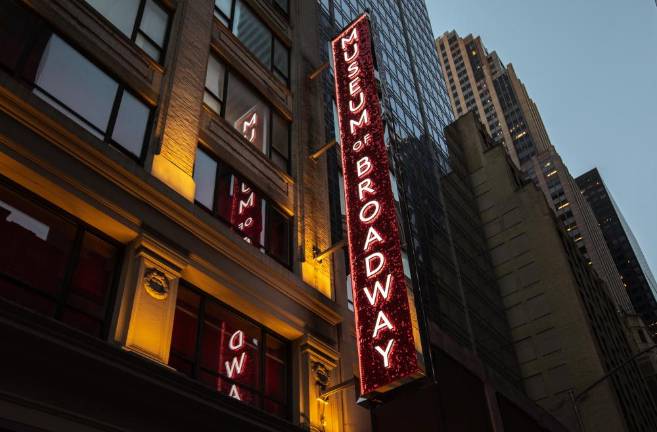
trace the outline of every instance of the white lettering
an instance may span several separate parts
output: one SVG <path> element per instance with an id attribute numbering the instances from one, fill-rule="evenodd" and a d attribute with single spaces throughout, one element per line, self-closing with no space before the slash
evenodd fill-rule
<path id="1" fill-rule="evenodd" d="M 373 167 L 370 161 L 368 156 L 364 156 L 364 157 L 358 160 L 357 163 L 357 175 L 359 178 L 367 174 L 371 171 Z"/>
<path id="2" fill-rule="evenodd" d="M 244 361 L 246 357 L 246 352 L 242 352 L 239 358 L 239 362 L 237 356 L 233 358 L 231 362 L 225 360 L 225 367 L 228 377 L 231 378 L 236 374 L 238 375 L 241 374 L 244 366 Z"/>
<path id="3" fill-rule="evenodd" d="M 376 351 L 380 353 L 383 358 L 384 367 L 388 368 L 389 366 L 389 357 L 394 343 L 394 339 L 390 339 L 387 343 L 385 350 L 384 350 L 379 346 L 375 347 Z"/>
<path id="4" fill-rule="evenodd" d="M 383 240 L 382 238 L 373 226 L 370 226 L 367 234 L 366 239 L 363 250 L 368 251 L 371 245 L 371 243 L 376 242 L 382 242 Z"/>
<path id="5" fill-rule="evenodd" d="M 367 109 L 364 109 L 361 114 L 360 118 L 357 121 L 353 119 L 350 119 L 349 123 L 351 135 L 355 135 L 356 131 L 356 127 L 361 128 L 369 124 L 370 122 L 368 111 Z"/>
<path id="6" fill-rule="evenodd" d="M 371 188 L 372 183 L 371 179 L 367 178 L 366 178 L 358 184 L 358 189 L 359 199 L 362 201 L 364 198 L 364 192 L 368 192 L 371 194 L 375 194 L 375 190 Z"/>
<path id="7" fill-rule="evenodd" d="M 355 102 L 352 100 L 349 101 L 349 108 L 352 113 L 357 113 L 361 111 L 364 107 L 365 99 L 363 92 L 362 91 L 358 93 L 360 97 L 358 104 L 358 105 L 354 106 L 353 102 Z"/>
<path id="8" fill-rule="evenodd" d="M 392 279 L 392 275 L 389 273 L 386 278 L 385 286 L 382 286 L 381 282 L 377 280 L 374 285 L 373 291 L 374 292 L 370 293 L 366 286 L 364 289 L 365 293 L 370 304 L 373 306 L 376 304 L 378 297 L 378 293 L 380 292 L 383 299 L 387 300 L 389 293 Z"/>
<path id="9" fill-rule="evenodd" d="M 245 208 L 253 207 L 254 203 L 254 194 L 252 191 L 251 193 L 246 201 L 240 200 L 238 212 L 241 216 Z"/>
<path id="10" fill-rule="evenodd" d="M 235 384 L 232 384 L 231 388 L 229 392 L 229 396 L 241 401 L 242 400 L 239 393 L 237 388 Z"/>
<path id="11" fill-rule="evenodd" d="M 378 314 L 375 326 L 373 333 L 373 338 L 377 338 L 379 331 L 384 328 L 388 328 L 389 330 L 393 330 L 393 327 L 383 311 L 379 311 Z"/>
<path id="12" fill-rule="evenodd" d="M 384 255 L 380 252 L 375 252 L 370 255 L 368 255 L 365 259 L 366 272 L 366 276 L 369 278 L 379 273 L 383 268 L 385 264 L 385 259 Z M 372 261 L 376 260 L 376 266 L 372 267 Z"/>
<path id="13" fill-rule="evenodd" d="M 354 27 L 349 35 L 341 38 L 341 45 L 342 49 L 346 48 L 348 44 L 351 44 L 359 40 L 358 33 L 356 29 L 356 27 Z"/>
<path id="14" fill-rule="evenodd" d="M 256 129 L 257 123 L 257 113 L 254 112 L 251 117 L 248 121 L 245 120 L 242 127 L 242 131 L 243 135 L 248 141 L 253 143 L 255 138 Z M 250 129 L 250 134 L 248 133 Z"/>
<path id="15" fill-rule="evenodd" d="M 348 73 L 347 77 L 350 78 L 352 78 L 358 74 L 360 70 L 358 62 L 353 62 L 351 63 L 350 63 L 347 69 L 349 73 Z"/>
<path id="16" fill-rule="evenodd" d="M 367 223 L 371 222 L 377 218 L 380 212 L 380 206 L 378 202 L 374 200 L 365 204 L 361 209 L 359 215 L 360 222 Z M 370 214 L 368 216 L 368 210 Z M 374 209 L 370 211 L 369 209 Z"/>
<path id="17" fill-rule="evenodd" d="M 353 78 L 349 83 L 349 92 L 351 96 L 355 96 L 358 93 L 362 93 L 360 86 L 360 77 L 356 76 L 358 77 Z"/>
<path id="18" fill-rule="evenodd" d="M 355 43 L 353 46 L 354 49 L 352 54 L 350 56 L 348 53 L 346 49 L 345 47 L 344 58 L 345 62 L 349 63 L 355 59 L 359 53 L 359 44 Z"/>
<path id="19" fill-rule="evenodd" d="M 229 348 L 234 351 L 241 349 L 244 345 L 244 332 L 241 330 L 237 330 L 236 332 L 232 334 L 229 340 Z"/>

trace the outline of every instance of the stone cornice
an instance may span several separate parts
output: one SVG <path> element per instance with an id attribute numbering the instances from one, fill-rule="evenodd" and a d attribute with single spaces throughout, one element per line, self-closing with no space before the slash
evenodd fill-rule
<path id="1" fill-rule="evenodd" d="M 110 157 L 111 150 L 87 133 L 65 116 L 51 108 L 4 73 L 0 73 L 0 109 L 102 176 L 136 198 L 146 203 L 213 248 L 249 271 L 265 282 L 332 325 L 342 322 L 336 305 L 288 271 L 272 272 L 269 266 L 258 265 L 263 258 L 270 261 L 272 266 L 280 266 L 270 257 L 255 258 L 261 253 L 239 239 L 237 235 L 218 221 L 210 221 L 211 217 L 203 218 L 201 212 L 194 212 L 194 206 L 161 182 L 119 155 Z M 19 144 L 6 139 L 6 144 L 22 155 L 34 159 L 32 155 Z M 71 185 L 80 185 L 81 181 L 68 177 L 64 172 L 57 172 L 58 177 L 67 178 Z M 282 276 L 289 273 L 289 277 Z"/>

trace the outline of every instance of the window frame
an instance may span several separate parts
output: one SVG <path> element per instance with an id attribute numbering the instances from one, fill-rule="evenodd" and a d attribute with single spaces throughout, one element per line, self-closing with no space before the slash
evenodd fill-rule
<path id="1" fill-rule="evenodd" d="M 246 402 L 241 402 L 245 405 L 262 411 L 279 418 L 281 417 L 267 411 L 265 407 L 265 401 L 268 400 L 284 407 L 284 419 L 290 420 L 292 412 L 291 396 L 292 392 L 292 346 L 291 341 L 242 312 L 229 305 L 185 279 L 181 279 L 179 284 L 184 288 L 199 296 L 199 303 L 196 316 L 197 321 L 195 332 L 196 337 L 193 358 L 189 358 L 183 354 L 174 351 L 173 343 L 171 343 L 170 353 L 191 364 L 191 378 L 203 385 L 213 388 L 199 378 L 199 371 L 216 376 L 228 382 L 255 394 L 258 399 L 258 403 L 253 405 Z M 260 368 L 258 375 L 259 389 L 239 383 L 225 375 L 203 368 L 201 358 L 203 330 L 208 302 L 213 302 L 221 308 L 233 314 L 259 329 L 260 333 L 260 340 L 258 362 Z M 282 402 L 266 395 L 266 369 L 267 347 L 267 336 L 271 336 L 281 341 L 285 346 L 286 363 L 284 368 L 285 374 L 285 401 Z M 213 389 L 217 392 L 227 397 L 231 397 L 219 390 Z M 179 304 L 176 299 L 176 310 Z M 184 372 L 176 370 L 178 373 L 185 374 Z"/>
<path id="2" fill-rule="evenodd" d="M 58 323 L 83 334 L 105 341 L 110 335 L 112 317 L 115 310 L 121 270 L 125 255 L 125 248 L 123 244 L 49 201 L 0 174 L 0 189 L 6 189 L 16 194 L 20 197 L 41 208 L 75 227 L 74 242 L 70 250 L 61 290 L 57 295 L 46 293 L 10 276 L 0 272 L 0 278 L 19 287 L 24 290 L 54 302 L 55 310 L 53 315 L 44 314 L 31 308 L 4 298 L 0 294 L 0 299 L 30 310 L 31 313 L 57 321 Z M 100 323 L 100 335 L 94 335 L 77 328 L 61 320 L 62 313 L 67 307 L 86 316 L 90 314 L 66 303 L 71 295 L 74 274 L 79 264 L 85 232 L 91 234 L 117 248 L 116 260 L 105 298 L 105 308 L 104 315 Z"/>
<path id="3" fill-rule="evenodd" d="M 256 187 L 252 181 L 244 176 L 227 163 L 222 160 L 209 148 L 199 143 L 196 151 L 202 151 L 209 158 L 216 162 L 217 166 L 213 188 L 213 203 L 211 209 L 194 197 L 194 204 L 198 206 L 208 213 L 214 218 L 220 221 L 241 236 L 244 234 L 219 214 L 217 197 L 218 191 L 218 183 L 221 177 L 219 172 L 223 169 L 240 180 L 248 182 L 264 203 L 265 209 L 265 219 L 262 224 L 265 230 L 264 237 L 264 244 L 260 246 L 251 244 L 273 259 L 288 270 L 292 270 L 293 260 L 292 248 L 293 244 L 294 217 L 290 216 L 282 209 L 270 198 Z M 280 260 L 269 252 L 269 227 L 270 213 L 272 208 L 286 218 L 289 224 L 287 263 Z M 196 173 L 196 164 L 194 164 L 193 175 Z"/>
<path id="4" fill-rule="evenodd" d="M 163 46 L 161 47 L 144 32 L 140 30 L 143 18 L 144 11 L 148 0 L 138 0 L 139 4 L 133 25 L 133 28 L 130 36 L 127 35 L 99 11 L 86 1 L 83 0 L 82 3 L 97 16 L 101 18 L 115 30 L 115 33 L 119 34 L 144 53 L 151 59 L 160 65 L 164 64 L 166 57 L 168 45 L 170 41 L 172 23 L 174 12 L 160 0 L 150 0 L 167 13 L 167 17 L 166 30 L 164 35 Z M 138 34 L 143 37 L 151 44 L 159 49 L 160 55 L 158 59 L 151 57 L 146 50 L 139 46 L 136 41 Z"/>
<path id="5" fill-rule="evenodd" d="M 225 27 L 239 41 L 243 48 L 271 73 L 275 78 L 289 88 L 290 84 L 291 60 L 290 57 L 290 47 L 277 37 L 269 25 L 254 11 L 252 7 L 243 0 L 230 0 L 231 2 L 231 16 L 227 17 L 219 7 L 213 1 L 213 17 L 219 21 L 221 25 Z M 235 23 L 234 16 L 235 18 L 236 4 L 240 1 L 243 6 L 247 8 L 252 15 L 258 19 L 263 26 L 267 28 L 271 35 L 270 49 L 271 54 L 270 59 L 270 64 L 267 65 L 261 61 L 257 57 L 251 50 L 247 48 L 239 37 L 235 33 L 234 27 Z M 287 76 L 283 75 L 281 71 L 275 66 L 275 40 L 278 40 L 279 44 L 287 50 L 287 67 L 288 71 Z M 277 11 L 287 19 L 290 16 L 287 14 L 283 15 L 282 10 L 273 0 L 269 0 L 273 9 Z M 227 24 L 217 17 L 217 13 L 221 15 Z"/>
<path id="6" fill-rule="evenodd" d="M 95 57 L 90 54 L 76 42 L 56 31 L 41 15 L 21 5 L 25 12 L 33 17 L 41 25 L 36 31 L 30 32 L 30 36 L 23 46 L 18 59 L 13 70 L 4 67 L 0 68 L 7 71 L 11 76 L 29 87 L 33 95 L 51 107 L 62 115 L 69 118 L 80 127 L 86 130 L 105 144 L 119 151 L 141 165 L 144 164 L 152 134 L 153 121 L 156 108 L 150 104 L 140 95 L 129 87 L 114 73 L 98 63 Z M 82 115 L 73 109 L 46 90 L 37 85 L 34 80 L 28 79 L 26 68 L 30 54 L 34 50 L 37 40 L 45 34 L 49 34 L 48 44 L 53 35 L 59 38 L 79 55 L 115 82 L 117 86 L 108 120 L 106 131 L 101 130 Z M 123 95 L 126 91 L 148 108 L 149 112 L 147 120 L 140 154 L 137 156 L 112 138 Z M 47 101 L 43 97 L 33 93 L 34 88 L 54 102 Z M 44 58 L 42 53 L 39 62 Z"/>
<path id="7" fill-rule="evenodd" d="M 203 103 L 211 112 L 220 117 L 228 123 L 225 117 L 226 107 L 228 100 L 228 91 L 230 78 L 233 76 L 245 86 L 260 100 L 269 108 L 269 131 L 266 144 L 268 152 L 258 151 L 262 154 L 275 166 L 289 175 L 291 171 L 292 137 L 292 123 L 283 115 L 247 80 L 246 80 L 239 74 L 217 54 L 211 51 L 210 56 L 223 65 L 224 69 L 223 86 L 223 100 L 217 96 L 204 85 L 204 95 L 208 95 L 219 104 L 221 108 L 219 114 L 203 100 Z M 275 163 L 272 158 L 272 150 L 281 155 L 278 151 L 274 149 L 272 144 L 273 136 L 274 115 L 277 115 L 283 119 L 287 125 L 287 140 L 288 154 L 284 155 L 286 164 L 284 168 Z M 254 144 L 249 142 L 237 131 L 244 143 L 251 146 Z M 209 57 L 206 67 L 206 77 L 210 59 Z M 229 124 L 232 129 L 236 130 L 232 124 Z"/>

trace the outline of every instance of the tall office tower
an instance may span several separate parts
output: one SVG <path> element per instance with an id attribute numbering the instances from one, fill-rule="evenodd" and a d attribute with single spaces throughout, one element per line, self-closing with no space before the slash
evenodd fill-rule
<path id="1" fill-rule="evenodd" d="M 0 2 L 0 368 L 0 431 L 362 431 L 367 427 L 350 423 L 359 407 L 342 402 L 342 395 L 319 396 L 352 363 L 347 346 L 338 344 L 343 319 L 354 319 L 345 302 L 343 281 L 336 296 L 331 257 L 315 260 L 315 250 L 327 250 L 330 239 L 326 166 L 309 160 L 310 145 L 323 133 L 323 107 L 319 91 L 310 87 L 305 73 L 318 63 L 317 17 L 317 2 L 277 0 L 35 0 L 4 0 Z"/>
<path id="2" fill-rule="evenodd" d="M 325 0 L 320 2 L 320 52 L 326 61 L 332 61 L 329 41 L 364 12 L 369 12 L 385 130 L 384 135 L 391 162 L 391 178 L 401 236 L 404 269 L 416 308 L 426 368 L 426 377 L 391 392 L 377 395 L 372 411 L 372 429 L 377 431 L 410 430 L 463 430 L 491 430 L 505 427 L 509 430 L 563 430 L 562 426 L 527 398 L 520 388 L 520 377 L 502 300 L 489 257 L 475 199 L 459 155 L 448 148 L 442 129 L 452 121 L 446 89 L 435 71 L 438 65 L 426 8 L 422 1 L 400 1 Z M 338 146 L 327 151 L 326 161 L 332 183 L 332 244 L 344 238 L 343 219 L 347 211 L 341 198 L 341 150 Z M 326 131 L 325 144 L 340 139 L 335 118 L 340 117 L 334 97 L 334 71 L 331 67 L 323 77 Z M 342 334 L 346 345 L 354 344 L 354 323 L 345 323 Z M 352 289 L 347 278 L 345 297 L 351 298 Z M 345 371 L 344 380 L 350 378 L 351 371 Z"/>
<path id="3" fill-rule="evenodd" d="M 520 366 L 522 381 L 529 396 L 556 417 L 571 430 L 614 431 L 651 431 L 657 429 L 657 407 L 651 399 L 650 386 L 641 378 L 646 366 L 644 357 L 615 370 L 632 356 L 633 344 L 626 336 L 623 318 L 616 313 L 615 303 L 577 249 L 577 245 L 564 231 L 542 194 L 513 164 L 500 143 L 493 142 L 471 112 L 458 120 L 447 129 L 448 140 L 461 147 L 474 189 L 496 275 L 500 285 Z M 610 372 L 609 378 L 589 387 Z"/>
<path id="4" fill-rule="evenodd" d="M 600 175 L 599 170 L 595 168 L 576 178 L 576 182 L 592 209 L 614 260 L 617 269 L 623 279 L 624 284 L 636 311 L 641 316 L 653 339 L 657 338 L 657 283 L 653 275 L 638 243 Z M 639 338 L 645 338 L 644 334 L 640 334 Z"/>
<path id="5" fill-rule="evenodd" d="M 524 85 L 518 78 L 512 65 L 504 66 L 496 52 L 488 53 L 480 37 L 471 35 L 461 39 L 455 30 L 444 34 L 435 41 L 443 74 L 449 88 L 449 95 L 452 109 L 457 118 L 471 111 L 475 112 L 495 141 L 504 145 L 512 159 L 520 166 L 525 166 L 534 155 L 551 147 L 550 141 L 535 104 L 528 94 Z"/>
<path id="6" fill-rule="evenodd" d="M 463 38 L 453 31 L 445 33 L 436 40 L 436 49 L 439 55 L 442 74 L 449 87 L 451 105 L 456 118 L 472 110 L 495 141 L 502 144 L 514 162 L 542 189 L 557 215 L 564 222 L 566 231 L 577 243 L 580 250 L 589 261 L 599 277 L 604 280 L 620 311 L 632 315 L 634 310 L 594 216 L 586 200 L 582 198 L 579 190 L 549 138 L 536 105 L 529 96 L 524 85 L 517 77 L 511 64 L 504 66 L 496 53 L 488 53 L 480 38 L 470 35 Z"/>

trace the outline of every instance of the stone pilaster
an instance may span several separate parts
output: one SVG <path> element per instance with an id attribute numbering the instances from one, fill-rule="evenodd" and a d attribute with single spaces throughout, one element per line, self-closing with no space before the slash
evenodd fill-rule
<path id="1" fill-rule="evenodd" d="M 164 364 L 168 362 L 179 278 L 181 273 L 187 262 L 184 256 L 168 248 L 160 242 L 146 235 L 142 235 L 136 240 L 128 254 L 128 261 L 124 278 L 126 282 L 116 334 L 119 342 L 127 349 L 133 351 Z"/>
<path id="2" fill-rule="evenodd" d="M 317 432 L 335 432 L 342 431 L 341 394 L 337 393 L 324 398 L 320 396 L 326 389 L 339 383 L 339 376 L 337 369 L 339 353 L 330 346 L 310 335 L 305 335 L 299 343 L 299 353 L 300 357 L 299 368 L 300 375 L 299 386 L 300 411 L 301 423 L 309 427 L 310 431 Z"/>
<path id="3" fill-rule="evenodd" d="M 193 178 L 193 168 L 198 138 L 207 63 L 210 50 L 211 34 L 213 15 L 213 2 L 209 0 L 179 2 L 179 7 L 171 34 L 177 39 L 170 44 L 167 65 L 170 69 L 165 85 L 169 87 L 170 93 L 167 101 L 161 101 L 163 106 L 160 112 L 160 127 L 156 133 L 161 139 L 161 146 L 152 159 L 151 173 L 189 200 L 193 202 L 195 190 Z"/>

